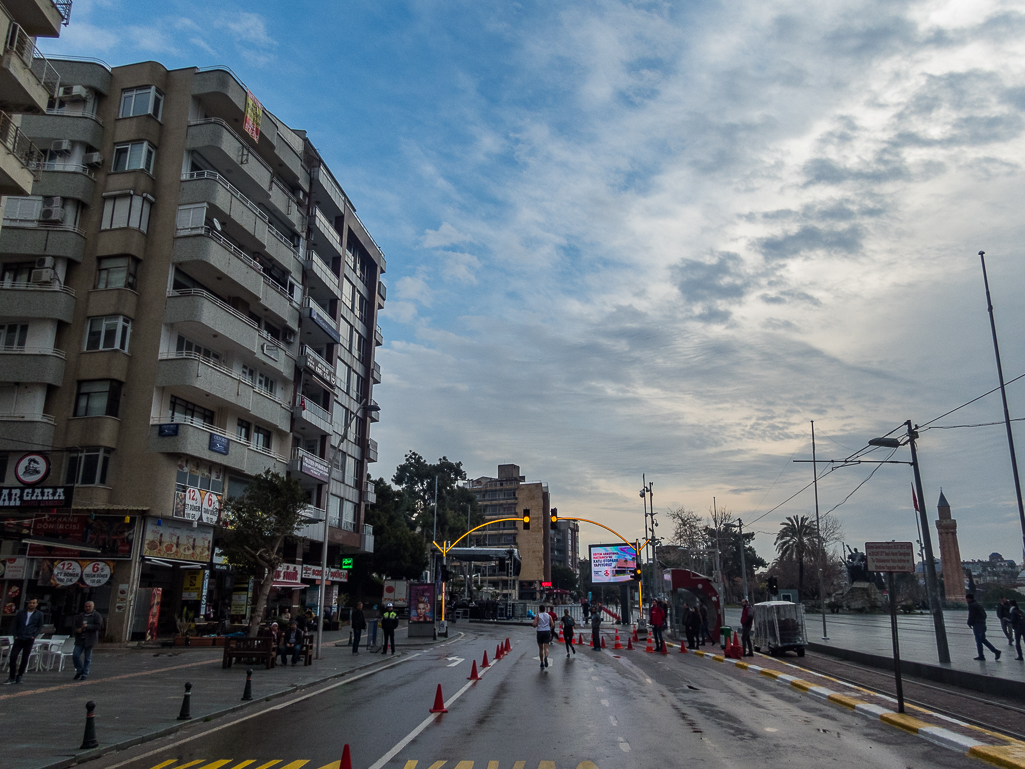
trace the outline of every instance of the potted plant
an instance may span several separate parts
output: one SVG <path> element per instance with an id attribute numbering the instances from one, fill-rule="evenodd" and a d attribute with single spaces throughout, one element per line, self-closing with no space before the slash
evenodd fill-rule
<path id="1" fill-rule="evenodd" d="M 190 646 L 190 633 L 193 626 L 194 612 L 183 606 L 180 616 L 175 618 L 178 634 L 175 639 L 175 646 Z"/>

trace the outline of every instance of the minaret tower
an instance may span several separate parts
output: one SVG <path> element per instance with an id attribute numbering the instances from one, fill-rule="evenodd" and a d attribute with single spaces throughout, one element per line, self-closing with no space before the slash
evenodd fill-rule
<path id="1" fill-rule="evenodd" d="M 950 506 L 941 489 L 938 504 L 938 510 L 939 518 L 936 522 L 939 540 L 940 556 L 944 581 L 946 599 L 947 603 L 965 604 L 964 576 L 957 537 L 957 523 L 951 516 Z"/>

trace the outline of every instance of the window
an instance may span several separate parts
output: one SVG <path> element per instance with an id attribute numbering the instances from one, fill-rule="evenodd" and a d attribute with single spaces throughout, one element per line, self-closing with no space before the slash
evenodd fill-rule
<path id="1" fill-rule="evenodd" d="M 254 428 L 253 435 L 253 446 L 269 452 L 271 450 L 272 442 L 271 432 L 258 426 Z"/>
<path id="2" fill-rule="evenodd" d="M 26 220 L 33 221 L 38 220 L 42 205 L 42 198 L 37 196 L 35 197 L 30 196 L 26 197 L 8 197 L 4 205 L 3 218 L 9 220 Z"/>
<path id="3" fill-rule="evenodd" d="M 170 404 L 169 415 L 173 422 L 180 422 L 201 423 L 203 424 L 212 425 L 214 421 L 214 412 L 173 395 L 170 400 Z"/>
<path id="4" fill-rule="evenodd" d="M 26 283 L 30 281 L 31 273 L 35 268 L 35 263 L 31 261 L 27 262 L 13 262 L 4 264 L 2 270 L 2 285 L 9 286 L 14 283 Z"/>
<path id="5" fill-rule="evenodd" d="M 181 335 L 178 334 L 176 350 L 179 355 L 196 355 L 214 362 L 220 362 L 221 358 L 220 354 L 191 341 Z"/>
<path id="6" fill-rule="evenodd" d="M 0 324 L 0 349 L 7 350 L 24 350 L 27 334 L 28 324 L 15 324 Z"/>
<path id="7" fill-rule="evenodd" d="M 272 379 L 261 372 L 258 376 L 256 388 L 272 396 L 276 396 L 276 380 Z"/>
<path id="8" fill-rule="evenodd" d="M 224 470 L 222 466 L 214 464 L 208 464 L 189 457 L 183 456 L 179 458 L 176 479 L 176 488 L 183 491 L 186 486 L 221 493 L 224 488 Z"/>
<path id="9" fill-rule="evenodd" d="M 130 256 L 99 257 L 97 264 L 97 278 L 96 289 L 117 288 L 126 288 L 134 290 L 136 288 L 138 260 Z"/>
<path id="10" fill-rule="evenodd" d="M 122 93 L 119 118 L 138 116 L 148 114 L 160 120 L 162 112 L 163 93 L 152 85 L 130 89 L 124 89 Z"/>
<path id="11" fill-rule="evenodd" d="M 77 485 L 106 485 L 110 458 L 113 450 L 106 448 L 87 448 L 69 452 L 65 483 Z"/>
<path id="12" fill-rule="evenodd" d="M 86 351 L 103 350 L 120 350 L 128 353 L 129 340 L 131 329 L 131 319 L 124 316 L 116 315 L 115 316 L 95 317 L 89 319 L 85 347 Z"/>
<path id="13" fill-rule="evenodd" d="M 114 417 L 118 416 L 122 382 L 115 380 L 85 380 L 79 382 L 74 414 L 75 417 L 97 416 L 102 415 Z"/>
<path id="14" fill-rule="evenodd" d="M 150 196 L 129 193 L 106 196 L 104 200 L 104 205 L 100 228 L 104 230 L 118 228 L 131 227 L 147 233 L 151 207 L 153 200 Z"/>
<path id="15" fill-rule="evenodd" d="M 256 380 L 256 371 L 250 367 L 242 363 L 241 370 L 241 378 L 255 386 Z"/>
<path id="16" fill-rule="evenodd" d="M 177 213 L 176 228 L 180 230 L 189 230 L 201 228 L 205 226 L 207 203 L 201 203 L 199 204 L 183 205 L 179 206 Z"/>
<path id="17" fill-rule="evenodd" d="M 146 141 L 137 142 L 115 145 L 112 172 L 121 172 L 133 170 L 144 170 L 152 174 L 155 152 L 155 148 Z"/>
<path id="18" fill-rule="evenodd" d="M 236 434 L 238 439 L 247 443 L 249 443 L 251 439 L 251 423 L 242 419 L 237 419 L 237 427 Z"/>

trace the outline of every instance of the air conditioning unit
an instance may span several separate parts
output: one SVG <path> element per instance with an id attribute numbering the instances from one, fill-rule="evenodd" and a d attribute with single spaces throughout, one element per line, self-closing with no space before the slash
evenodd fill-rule
<path id="1" fill-rule="evenodd" d="M 84 86 L 78 85 L 71 86 L 64 86 L 59 89 L 59 97 L 66 100 L 79 99 L 84 100 L 89 98 L 89 91 Z"/>
<path id="2" fill-rule="evenodd" d="M 37 270 L 44 269 L 53 269 L 55 264 L 53 257 L 40 257 L 35 260 L 35 267 Z"/>
<path id="3" fill-rule="evenodd" d="M 289 344 L 294 343 L 295 339 L 295 331 L 285 328 L 283 335 L 284 341 Z"/>
<path id="4" fill-rule="evenodd" d="M 63 199 L 59 196 L 44 196 L 42 200 L 42 206 L 45 208 L 50 208 L 61 207 L 63 204 Z"/>
<path id="5" fill-rule="evenodd" d="M 91 152 L 84 155 L 83 161 L 84 165 L 92 167 L 97 167 L 101 166 L 103 162 L 103 158 L 101 152 Z"/>
<path id="6" fill-rule="evenodd" d="M 54 207 L 43 207 L 40 216 L 40 221 L 50 223 L 62 223 L 64 220 L 64 209 L 60 206 Z"/>
<path id="7" fill-rule="evenodd" d="M 30 279 L 31 282 L 37 284 L 49 284 L 53 282 L 56 276 L 53 269 L 36 269 L 31 272 Z"/>
<path id="8" fill-rule="evenodd" d="M 67 139 L 59 139 L 52 142 L 50 147 L 51 151 L 63 153 L 66 152 L 70 152 L 72 148 L 72 142 Z"/>

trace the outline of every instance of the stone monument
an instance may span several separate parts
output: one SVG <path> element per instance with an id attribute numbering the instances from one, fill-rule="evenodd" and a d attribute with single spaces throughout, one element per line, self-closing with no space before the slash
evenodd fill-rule
<path id="1" fill-rule="evenodd" d="M 947 603 L 966 605 L 964 578 L 957 536 L 957 523 L 951 516 L 950 506 L 941 489 L 938 505 L 939 520 L 935 521 L 939 539 L 940 559 L 944 581 L 945 599 Z"/>

